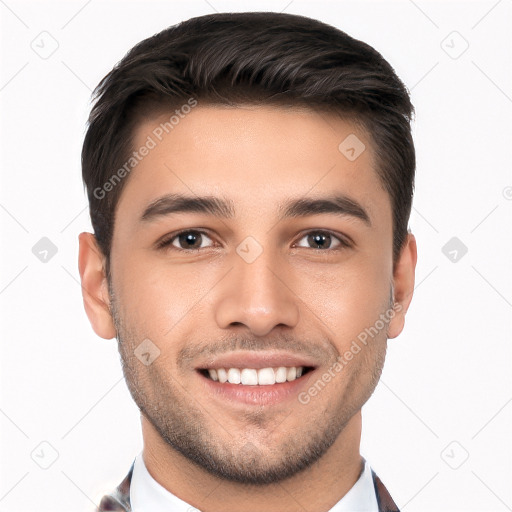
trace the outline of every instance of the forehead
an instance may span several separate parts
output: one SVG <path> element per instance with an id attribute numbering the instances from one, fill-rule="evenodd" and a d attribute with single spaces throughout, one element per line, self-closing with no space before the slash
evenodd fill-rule
<path id="1" fill-rule="evenodd" d="M 248 211 L 269 212 L 288 197 L 319 197 L 336 192 L 342 193 L 363 203 L 371 216 L 385 216 L 390 207 L 389 200 L 375 171 L 374 151 L 369 136 L 356 124 L 331 114 L 306 109 L 263 106 L 244 106 L 230 107 L 199 104 L 191 109 L 166 113 L 143 122 L 135 129 L 133 149 L 138 155 L 136 164 L 132 169 L 118 204 L 118 210 L 128 209 L 141 215 L 149 203 L 166 193 L 178 193 L 201 196 L 216 196 L 229 199 L 234 205 L 236 214 Z"/>

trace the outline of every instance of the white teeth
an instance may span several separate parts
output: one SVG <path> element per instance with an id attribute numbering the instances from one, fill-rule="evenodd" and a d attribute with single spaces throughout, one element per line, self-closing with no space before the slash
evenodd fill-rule
<path id="1" fill-rule="evenodd" d="M 259 385 L 271 385 L 275 384 L 275 374 L 273 369 L 271 368 L 266 368 L 258 370 L 258 381 Z"/>
<path id="2" fill-rule="evenodd" d="M 296 367 L 291 367 L 287 369 L 287 381 L 292 381 L 296 379 L 297 370 Z"/>
<path id="3" fill-rule="evenodd" d="M 269 368 L 255 369 L 245 368 L 241 369 L 235 368 L 223 369 L 225 368 L 212 369 L 208 369 L 208 374 L 213 381 L 217 381 L 221 383 L 226 383 L 248 385 L 252 386 L 257 385 L 272 385 L 276 383 L 281 383 L 293 381 L 302 376 L 305 367 L 283 367 Z"/>
<path id="4" fill-rule="evenodd" d="M 222 368 L 218 368 L 217 371 L 218 378 L 220 383 L 224 383 L 227 382 L 228 378 L 226 370 Z"/>
<path id="5" fill-rule="evenodd" d="M 287 378 L 287 368 L 285 367 L 278 367 L 275 373 L 275 382 L 278 383 L 282 383 L 286 382 Z"/>
<path id="6" fill-rule="evenodd" d="M 256 370 L 254 369 L 243 369 L 241 372 L 241 383 L 244 385 L 257 385 L 258 383 L 258 374 Z"/>
<path id="7" fill-rule="evenodd" d="M 228 382 L 234 384 L 240 384 L 241 380 L 241 373 L 239 369 L 235 368 L 230 368 L 228 371 L 227 375 L 228 379 Z"/>

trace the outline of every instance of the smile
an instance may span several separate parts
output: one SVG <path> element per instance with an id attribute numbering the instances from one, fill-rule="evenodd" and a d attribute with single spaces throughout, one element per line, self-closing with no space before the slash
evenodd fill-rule
<path id="1" fill-rule="evenodd" d="M 243 385 L 248 386 L 262 386 L 278 384 L 295 381 L 313 369 L 312 367 L 298 366 L 287 367 L 281 366 L 279 367 L 270 367 L 257 369 L 253 368 L 231 368 L 203 369 L 199 370 L 201 374 L 210 379 L 217 382 Z"/>

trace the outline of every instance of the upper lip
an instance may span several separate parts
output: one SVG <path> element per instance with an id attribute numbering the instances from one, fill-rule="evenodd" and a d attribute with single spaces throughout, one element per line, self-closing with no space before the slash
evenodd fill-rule
<path id="1" fill-rule="evenodd" d="M 196 367 L 197 370 L 204 369 L 235 368 L 244 368 L 259 369 L 271 367 L 275 368 L 280 367 L 311 367 L 316 368 L 317 364 L 312 360 L 304 356 L 283 352 L 253 352 L 246 352 L 240 351 L 235 353 L 225 354 L 215 357 L 210 358 L 202 364 Z"/>

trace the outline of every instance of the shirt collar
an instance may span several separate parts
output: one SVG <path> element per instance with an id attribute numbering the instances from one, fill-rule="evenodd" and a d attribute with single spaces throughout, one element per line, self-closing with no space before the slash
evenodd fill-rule
<path id="1" fill-rule="evenodd" d="M 171 510 L 175 512 L 189 512 L 194 509 L 190 505 L 167 490 L 156 481 L 149 473 L 144 463 L 141 451 L 136 457 L 134 465 L 130 491 L 130 497 L 132 512 L 142 512 L 146 511 L 157 512 L 167 512 Z M 364 468 L 358 480 L 343 498 L 331 508 L 329 512 L 378 512 L 378 506 L 370 466 L 368 462 L 364 459 Z"/>
<path id="2" fill-rule="evenodd" d="M 341 500 L 332 507 L 329 512 L 377 512 L 379 511 L 372 474 L 372 470 L 368 462 L 364 459 L 364 468 L 359 478 L 349 491 L 345 494 Z"/>

